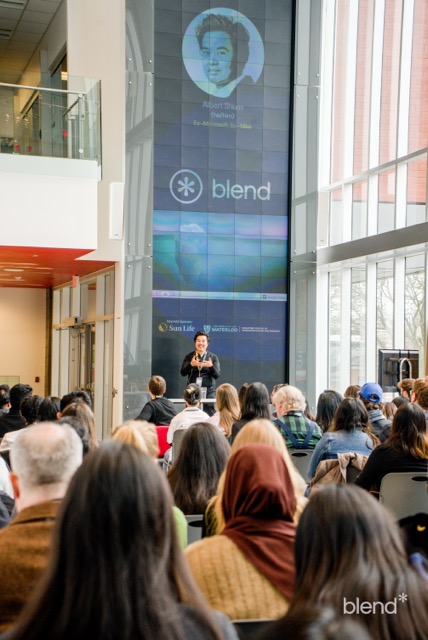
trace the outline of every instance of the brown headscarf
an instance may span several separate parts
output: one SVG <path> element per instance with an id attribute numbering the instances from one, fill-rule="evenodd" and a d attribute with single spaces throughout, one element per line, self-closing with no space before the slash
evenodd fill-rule
<path id="1" fill-rule="evenodd" d="M 295 571 L 294 560 L 294 545 L 296 526 L 293 520 L 296 500 L 291 479 L 281 454 L 271 447 L 263 444 L 248 444 L 232 455 L 227 466 L 222 505 L 225 521 L 225 527 L 221 534 L 230 538 L 258 570 L 266 577 L 289 599 L 293 596 Z"/>

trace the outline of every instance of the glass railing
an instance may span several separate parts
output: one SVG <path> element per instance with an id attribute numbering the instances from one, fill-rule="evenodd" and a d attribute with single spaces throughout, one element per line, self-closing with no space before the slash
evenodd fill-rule
<path id="1" fill-rule="evenodd" d="M 101 161 L 101 117 L 100 82 L 83 78 L 69 79 L 67 90 L 4 83 L 0 82 L 0 153 L 79 159 L 87 159 Z"/>

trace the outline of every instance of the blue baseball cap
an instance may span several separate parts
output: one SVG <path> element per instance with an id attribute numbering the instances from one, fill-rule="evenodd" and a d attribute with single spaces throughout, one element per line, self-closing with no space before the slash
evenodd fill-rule
<path id="1" fill-rule="evenodd" d="M 360 397 L 366 400 L 374 403 L 378 403 L 382 401 L 383 394 L 383 390 L 379 384 L 372 382 L 370 382 L 363 385 L 359 392 Z"/>

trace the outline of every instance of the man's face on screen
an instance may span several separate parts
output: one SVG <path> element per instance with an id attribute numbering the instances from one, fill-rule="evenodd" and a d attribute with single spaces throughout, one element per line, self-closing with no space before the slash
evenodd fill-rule
<path id="1" fill-rule="evenodd" d="M 220 87 L 231 81 L 234 64 L 234 56 L 235 54 L 233 45 L 229 35 L 225 32 L 221 31 L 209 31 L 203 36 L 202 43 L 201 54 L 204 61 L 204 71 L 209 81 Z"/>

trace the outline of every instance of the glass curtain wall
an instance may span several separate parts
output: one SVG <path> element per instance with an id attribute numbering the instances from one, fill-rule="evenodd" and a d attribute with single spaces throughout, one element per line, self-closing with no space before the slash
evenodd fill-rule
<path id="1" fill-rule="evenodd" d="M 316 336 L 316 381 L 308 387 L 308 395 L 315 397 L 325 388 L 334 388 L 342 392 L 347 385 L 377 380 L 377 355 L 380 348 L 419 351 L 419 376 L 426 374 L 427 245 L 423 240 L 428 237 L 427 209 L 428 71 L 425 52 L 428 46 L 428 3 L 424 0 L 354 0 L 321 0 L 310 4 L 313 11 L 316 5 L 322 8 L 320 59 L 320 98 L 317 124 L 318 136 L 317 241 L 314 250 L 316 266 L 316 318 L 308 320 L 307 332 Z M 304 260 L 297 247 L 292 247 L 293 261 Z M 304 197 L 300 193 L 294 204 L 304 205 Z M 306 201 L 310 202 L 315 196 L 307 190 Z"/>

